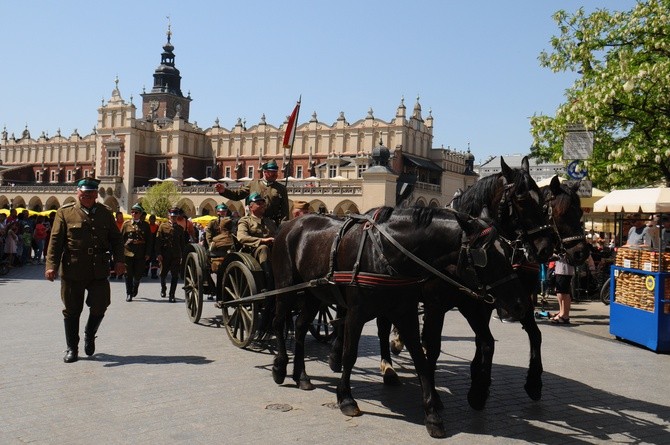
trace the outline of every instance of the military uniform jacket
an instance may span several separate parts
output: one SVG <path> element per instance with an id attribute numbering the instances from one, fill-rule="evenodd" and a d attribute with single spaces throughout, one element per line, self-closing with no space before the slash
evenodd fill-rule
<path id="1" fill-rule="evenodd" d="M 232 236 L 233 230 L 233 220 L 229 217 L 219 217 L 211 221 L 205 229 L 205 233 L 207 244 L 211 246 L 213 243 L 215 237 L 219 236 L 218 240 L 219 240 L 221 244 L 233 245 L 233 240 Z"/>
<path id="2" fill-rule="evenodd" d="M 152 249 L 152 234 L 148 223 L 144 221 L 140 221 L 126 220 L 122 226 L 121 233 L 124 244 L 124 255 L 131 257 L 138 256 L 143 258 L 151 253 Z"/>
<path id="3" fill-rule="evenodd" d="M 289 213 L 288 194 L 285 186 L 277 181 L 269 184 L 263 180 L 253 180 L 248 185 L 243 186 L 236 190 L 225 189 L 220 195 L 232 200 L 243 200 L 253 193 L 258 193 L 266 200 L 266 208 L 264 216 L 273 220 L 277 226 L 283 221 L 289 220 Z"/>
<path id="4" fill-rule="evenodd" d="M 169 222 L 162 222 L 157 231 L 154 248 L 156 256 L 160 255 L 166 258 L 182 258 L 186 245 L 186 241 L 184 228 L 178 224 L 173 224 Z"/>
<path id="5" fill-rule="evenodd" d="M 58 209 L 52 227 L 46 262 L 46 270 L 59 270 L 61 277 L 66 280 L 78 280 L 103 279 L 109 276 L 110 271 L 109 264 L 111 254 L 115 262 L 123 262 L 123 242 L 111 209 L 103 204 L 97 203 L 89 210 L 85 209 L 78 203 L 67 204 Z"/>
<path id="6" fill-rule="evenodd" d="M 278 228 L 272 219 L 264 217 L 261 219 L 252 215 L 248 215 L 241 218 L 238 222 L 237 238 L 239 242 L 245 246 L 255 248 L 260 245 L 260 238 L 274 237 Z"/>

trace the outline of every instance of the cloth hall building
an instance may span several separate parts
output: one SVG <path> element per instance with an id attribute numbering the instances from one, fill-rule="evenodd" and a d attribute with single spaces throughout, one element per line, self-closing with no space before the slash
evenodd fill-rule
<path id="1" fill-rule="evenodd" d="M 180 71 L 176 68 L 174 48 L 169 30 L 160 63 L 153 74 L 153 88 L 141 94 L 142 104 L 137 105 L 123 98 L 117 80 L 111 95 L 97 110 L 97 122 L 91 134 L 82 135 L 76 130 L 68 136 L 62 134 L 33 136 L 27 127 L 17 136 L 4 128 L 0 136 L 0 208 L 23 207 L 37 211 L 55 209 L 74 199 L 75 182 L 86 175 L 101 179 L 99 199 L 114 210 L 128 211 L 157 181 L 168 180 L 175 181 L 181 193 L 180 206 L 191 216 L 214 213 L 214 207 L 223 200 L 214 189 L 212 183 L 222 179 L 231 189 L 261 175 L 260 166 L 273 158 L 281 168 L 280 178 L 288 178 L 289 201 L 306 200 L 314 211 L 321 208 L 338 215 L 363 212 L 374 206 L 397 205 L 447 206 L 456 191 L 471 186 L 476 180 L 473 155 L 448 149 L 433 149 L 433 118 L 430 112 L 424 119 L 419 98 L 409 113 L 402 98 L 393 118 L 388 121 L 377 118 L 371 109 L 364 118 L 349 123 L 342 112 L 332 126 L 319 121 L 315 112 L 307 122 L 297 123 L 292 163 L 282 143 L 288 120 L 277 126 L 267 123 L 264 116 L 249 128 L 240 120 L 231 128 L 222 128 L 217 118 L 211 127 L 204 129 L 188 119 L 192 98 L 182 94 Z M 243 213 L 243 202 L 226 202 L 230 207 Z"/>

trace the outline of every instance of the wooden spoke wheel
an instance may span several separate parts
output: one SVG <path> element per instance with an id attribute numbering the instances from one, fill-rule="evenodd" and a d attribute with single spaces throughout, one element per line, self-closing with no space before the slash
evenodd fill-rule
<path id="1" fill-rule="evenodd" d="M 197 253 L 192 252 L 187 255 L 184 270 L 184 281 L 185 301 L 187 314 L 191 322 L 196 323 L 200 320 L 202 314 L 203 302 L 203 273 Z"/>
<path id="2" fill-rule="evenodd" d="M 253 341 L 256 332 L 259 316 L 260 301 L 252 301 L 244 303 L 235 303 L 228 305 L 224 305 L 222 310 L 224 324 L 227 333 L 234 345 L 240 348 L 245 348 Z M 224 302 L 234 301 L 257 293 L 257 288 L 254 276 L 250 269 L 243 263 L 239 261 L 233 261 L 226 268 L 223 279 L 222 290 L 222 297 Z"/>
<path id="3" fill-rule="evenodd" d="M 323 301 L 316 316 L 312 323 L 309 327 L 309 331 L 317 341 L 325 343 L 331 341 L 335 334 L 334 328 L 331 322 L 335 319 L 337 312 L 337 306 L 334 304 L 328 304 Z"/>

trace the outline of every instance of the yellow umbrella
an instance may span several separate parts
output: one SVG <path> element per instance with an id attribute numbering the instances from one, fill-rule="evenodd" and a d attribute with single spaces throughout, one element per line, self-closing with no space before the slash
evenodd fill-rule
<path id="1" fill-rule="evenodd" d="M 217 219 L 218 216 L 214 215 L 203 215 L 195 218 L 191 218 L 192 222 L 197 223 L 203 225 L 205 225 L 212 221 L 212 220 Z"/>

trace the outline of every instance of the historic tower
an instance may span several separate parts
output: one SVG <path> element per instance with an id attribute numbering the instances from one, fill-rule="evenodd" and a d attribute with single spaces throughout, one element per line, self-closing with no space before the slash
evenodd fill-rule
<path id="1" fill-rule="evenodd" d="M 173 52 L 174 47 L 171 43 L 171 29 L 168 25 L 167 38 L 167 42 L 163 47 L 163 51 L 161 55 L 161 63 L 154 72 L 154 84 L 150 93 L 142 92 L 143 99 L 142 112 L 145 120 L 159 123 L 169 121 L 180 119 L 188 122 L 189 116 L 189 109 L 191 100 L 190 96 L 184 97 L 180 88 L 181 79 L 180 72 L 175 66 L 175 56 Z"/>

